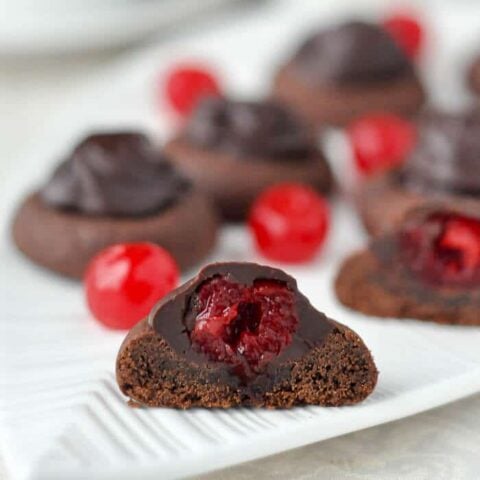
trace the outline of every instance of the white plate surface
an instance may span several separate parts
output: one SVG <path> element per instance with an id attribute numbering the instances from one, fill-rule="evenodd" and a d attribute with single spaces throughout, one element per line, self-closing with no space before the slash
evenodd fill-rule
<path id="1" fill-rule="evenodd" d="M 308 25 L 318 23 L 331 5 L 320 6 L 318 0 L 271 5 L 200 35 L 145 51 L 111 68 L 110 73 L 94 81 L 69 104 L 32 154 L 19 160 L 16 174 L 6 184 L 1 203 L 2 236 L 0 245 L 1 283 L 0 358 L 0 439 L 8 468 L 15 478 L 53 479 L 106 478 L 170 478 L 208 471 L 407 416 L 480 391 L 480 329 L 442 326 L 406 321 L 367 318 L 340 307 L 332 293 L 332 279 L 341 259 L 365 240 L 354 213 L 340 200 L 334 207 L 333 229 L 324 254 L 309 266 L 288 269 L 298 280 L 301 289 L 320 310 L 358 331 L 372 351 L 380 371 L 378 386 L 371 397 L 359 406 L 339 408 L 306 407 L 285 411 L 246 410 L 215 411 L 201 410 L 182 412 L 166 409 L 129 409 L 115 384 L 113 371 L 116 352 L 124 334 L 108 331 L 91 319 L 84 305 L 81 286 L 37 269 L 14 250 L 8 235 L 8 219 L 21 194 L 46 176 L 48 170 L 82 133 L 98 126 L 136 125 L 164 137 L 173 124 L 167 113 L 161 115 L 153 93 L 158 72 L 180 58 L 202 57 L 221 69 L 233 92 L 245 94 L 264 91 L 269 74 L 283 51 Z M 240 228 L 224 228 L 218 246 L 211 259 L 255 260 L 247 233 Z M 334 137 L 329 148 L 337 172 L 347 167 L 348 156 Z M 453 81 L 443 76 L 442 83 L 433 85 L 439 93 L 447 88 L 459 100 Z M 445 51 L 456 52 L 457 40 L 453 39 Z M 473 28 L 463 36 L 474 38 Z"/>

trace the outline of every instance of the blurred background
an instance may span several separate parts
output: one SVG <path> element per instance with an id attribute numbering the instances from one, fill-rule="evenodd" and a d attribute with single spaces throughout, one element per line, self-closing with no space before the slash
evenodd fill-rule
<path id="1" fill-rule="evenodd" d="M 56 112 L 67 104 L 74 93 L 88 82 L 93 82 L 110 69 L 112 64 L 134 52 L 165 41 L 222 26 L 234 26 L 247 16 L 269 17 L 282 10 L 287 4 L 294 5 L 296 0 L 48 0 L 0 0 L 0 126 L 2 133 L 0 143 L 0 166 L 10 164 L 33 145 L 33 140 L 44 133 L 55 122 Z M 318 18 L 305 18 L 305 29 L 332 16 L 379 15 L 394 9 L 412 10 L 422 16 L 427 24 L 434 24 L 431 39 L 449 43 L 450 36 L 462 36 L 462 58 L 476 40 L 475 29 L 462 30 L 457 27 L 464 21 L 470 25 L 474 22 L 480 23 L 480 5 L 477 1 L 427 0 L 396 1 L 388 0 L 336 0 L 334 9 L 318 1 Z M 294 45 L 291 38 L 285 44 Z M 279 46 L 286 42 L 278 39 Z"/>
<path id="2" fill-rule="evenodd" d="M 0 126 L 2 133 L 0 149 L 3 164 L 32 145 L 32 138 L 42 134 L 55 120 L 55 114 L 82 85 L 103 75 L 117 59 L 173 38 L 178 39 L 196 32 L 226 25 L 233 26 L 246 16 L 266 13 L 274 15 L 288 4 L 296 4 L 293 0 L 48 0 L 0 0 Z M 396 10 L 415 11 L 428 24 L 433 23 L 430 40 L 447 41 L 452 33 L 455 38 L 462 36 L 462 47 L 459 57 L 463 58 L 471 45 L 480 37 L 480 6 L 477 1 L 427 0 L 337 0 L 334 8 L 327 8 L 318 1 L 318 18 L 305 18 L 305 29 L 330 17 L 355 15 L 380 16 L 385 12 Z M 469 24 L 478 23 L 478 28 L 459 31 L 458 26 L 464 21 Z M 293 45 L 292 39 L 288 39 L 288 44 Z"/>
<path id="3" fill-rule="evenodd" d="M 131 52 L 189 32 L 200 30 L 208 25 L 234 20 L 237 15 L 262 2 L 250 0 L 14 0 L 0 0 L 0 128 L 3 133 L 0 142 L 0 165 L 11 165 L 12 158 L 31 148 L 35 137 L 44 134 L 47 128 L 55 123 L 55 112 L 67 103 L 75 91 L 87 82 L 99 77 L 118 59 L 126 56 Z"/>

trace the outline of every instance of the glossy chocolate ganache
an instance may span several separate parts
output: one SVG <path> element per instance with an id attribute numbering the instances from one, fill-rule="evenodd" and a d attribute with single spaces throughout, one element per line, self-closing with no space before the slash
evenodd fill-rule
<path id="1" fill-rule="evenodd" d="M 55 208 L 75 211 L 89 215 L 126 216 L 148 215 L 163 210 L 176 202 L 189 188 L 189 182 L 179 175 L 170 163 L 166 161 L 143 134 L 126 132 L 118 133 L 101 133 L 88 136 L 76 147 L 70 155 L 55 171 L 50 179 L 41 191 L 41 198 L 48 205 Z"/>
<path id="2" fill-rule="evenodd" d="M 208 98 L 201 102 L 191 117 L 183 134 L 186 141 L 193 145 L 203 148 L 224 152 L 237 158 L 253 158 L 261 160 L 305 160 L 313 157 L 316 151 L 313 134 L 307 126 L 288 109 L 274 102 L 256 102 L 234 101 L 223 98 Z"/>
<path id="3" fill-rule="evenodd" d="M 320 31 L 309 38 L 300 48 L 292 60 L 291 65 L 297 73 L 313 84 L 326 83 L 351 85 L 375 82 L 382 82 L 412 74 L 412 66 L 407 57 L 386 31 L 377 25 L 360 21 L 351 21 Z"/>
<path id="4" fill-rule="evenodd" d="M 399 176 L 401 183 L 408 187 L 419 191 L 445 193 L 473 196 L 480 196 L 480 111 L 474 110 L 461 114 L 430 112 L 423 114 L 418 123 L 418 141 L 416 147 L 401 170 Z"/>

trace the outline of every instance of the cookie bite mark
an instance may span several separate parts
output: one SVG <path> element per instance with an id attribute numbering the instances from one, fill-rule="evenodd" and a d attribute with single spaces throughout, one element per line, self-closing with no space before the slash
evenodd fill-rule
<path id="1" fill-rule="evenodd" d="M 480 220 L 477 216 L 452 210 L 440 210 L 424 208 L 411 213 L 398 231 L 375 239 L 367 250 L 354 254 L 343 263 L 336 280 L 335 288 L 338 299 L 346 306 L 372 316 L 408 318 L 452 324 L 480 325 Z"/>
<path id="2" fill-rule="evenodd" d="M 254 264 L 228 263 L 210 265 L 201 271 L 198 276 L 174 292 L 154 309 L 150 317 L 132 330 L 123 343 L 117 361 L 117 379 L 122 392 L 142 405 L 187 408 L 196 406 L 225 408 L 235 406 L 285 408 L 303 404 L 324 405 L 340 405 L 357 403 L 370 394 L 376 384 L 377 371 L 370 353 L 361 340 L 354 332 L 317 312 L 297 289 L 295 280 L 279 270 Z"/>

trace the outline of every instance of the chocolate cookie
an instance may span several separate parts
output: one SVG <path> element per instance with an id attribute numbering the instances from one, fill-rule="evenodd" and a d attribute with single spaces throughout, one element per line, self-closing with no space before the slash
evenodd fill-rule
<path id="1" fill-rule="evenodd" d="M 103 248 L 114 243 L 145 241 L 156 243 L 165 248 L 174 256 L 182 268 L 189 268 L 206 256 L 215 242 L 217 226 L 216 217 L 206 197 L 194 190 L 188 181 L 175 170 L 152 146 L 144 135 L 133 133 L 104 133 L 88 136 L 56 170 L 51 178 L 41 190 L 28 196 L 17 211 L 13 225 L 13 238 L 18 248 L 36 263 L 64 275 L 81 278 L 90 259 Z"/>
<path id="2" fill-rule="evenodd" d="M 369 350 L 354 332 L 315 310 L 298 290 L 294 279 L 280 270 L 249 263 L 225 263 L 208 265 L 193 279 L 173 292 L 155 307 L 149 317 L 132 329 L 121 346 L 117 360 L 117 381 L 123 393 L 139 404 L 180 408 L 252 406 L 257 407 L 284 408 L 305 404 L 337 406 L 356 403 L 367 397 L 375 387 L 378 373 Z"/>
<path id="3" fill-rule="evenodd" d="M 360 214 L 367 229 L 373 236 L 394 229 L 409 210 L 433 201 L 452 207 L 474 209 L 480 210 L 480 129 L 480 111 L 470 111 L 462 114 L 451 114 L 435 112 L 427 112 L 421 115 L 418 121 L 418 141 L 414 150 L 405 161 L 404 165 L 397 170 L 379 175 L 364 181 L 357 194 L 357 203 Z"/>
<path id="4" fill-rule="evenodd" d="M 193 182 L 212 199 L 225 219 L 235 221 L 244 219 L 256 197 L 266 188 L 276 183 L 289 182 L 300 182 L 311 186 L 322 193 L 328 193 L 332 187 L 332 175 L 323 155 L 316 146 L 314 136 L 307 126 L 288 110 L 274 103 L 266 102 L 239 102 L 216 98 L 204 100 L 192 115 L 183 131 L 165 146 L 165 151 L 172 160 Z"/>
<path id="5" fill-rule="evenodd" d="M 355 254 L 345 261 L 338 274 L 335 285 L 337 297 L 344 305 L 368 315 L 384 317 L 410 318 L 448 324 L 480 325 L 480 218 L 477 214 L 467 214 L 452 210 L 425 207 L 410 213 L 398 231 L 379 237 L 373 241 L 367 250 Z"/>
<path id="6" fill-rule="evenodd" d="M 338 25 L 316 33 L 305 41 L 291 59 L 279 71 L 274 79 L 273 95 L 293 108 L 306 119 L 317 125 L 329 124 L 343 126 L 356 117 L 371 111 L 386 111 L 408 116 L 415 114 L 423 103 L 425 98 L 424 90 L 410 61 L 388 33 L 379 26 L 358 21 L 353 21 Z"/>

